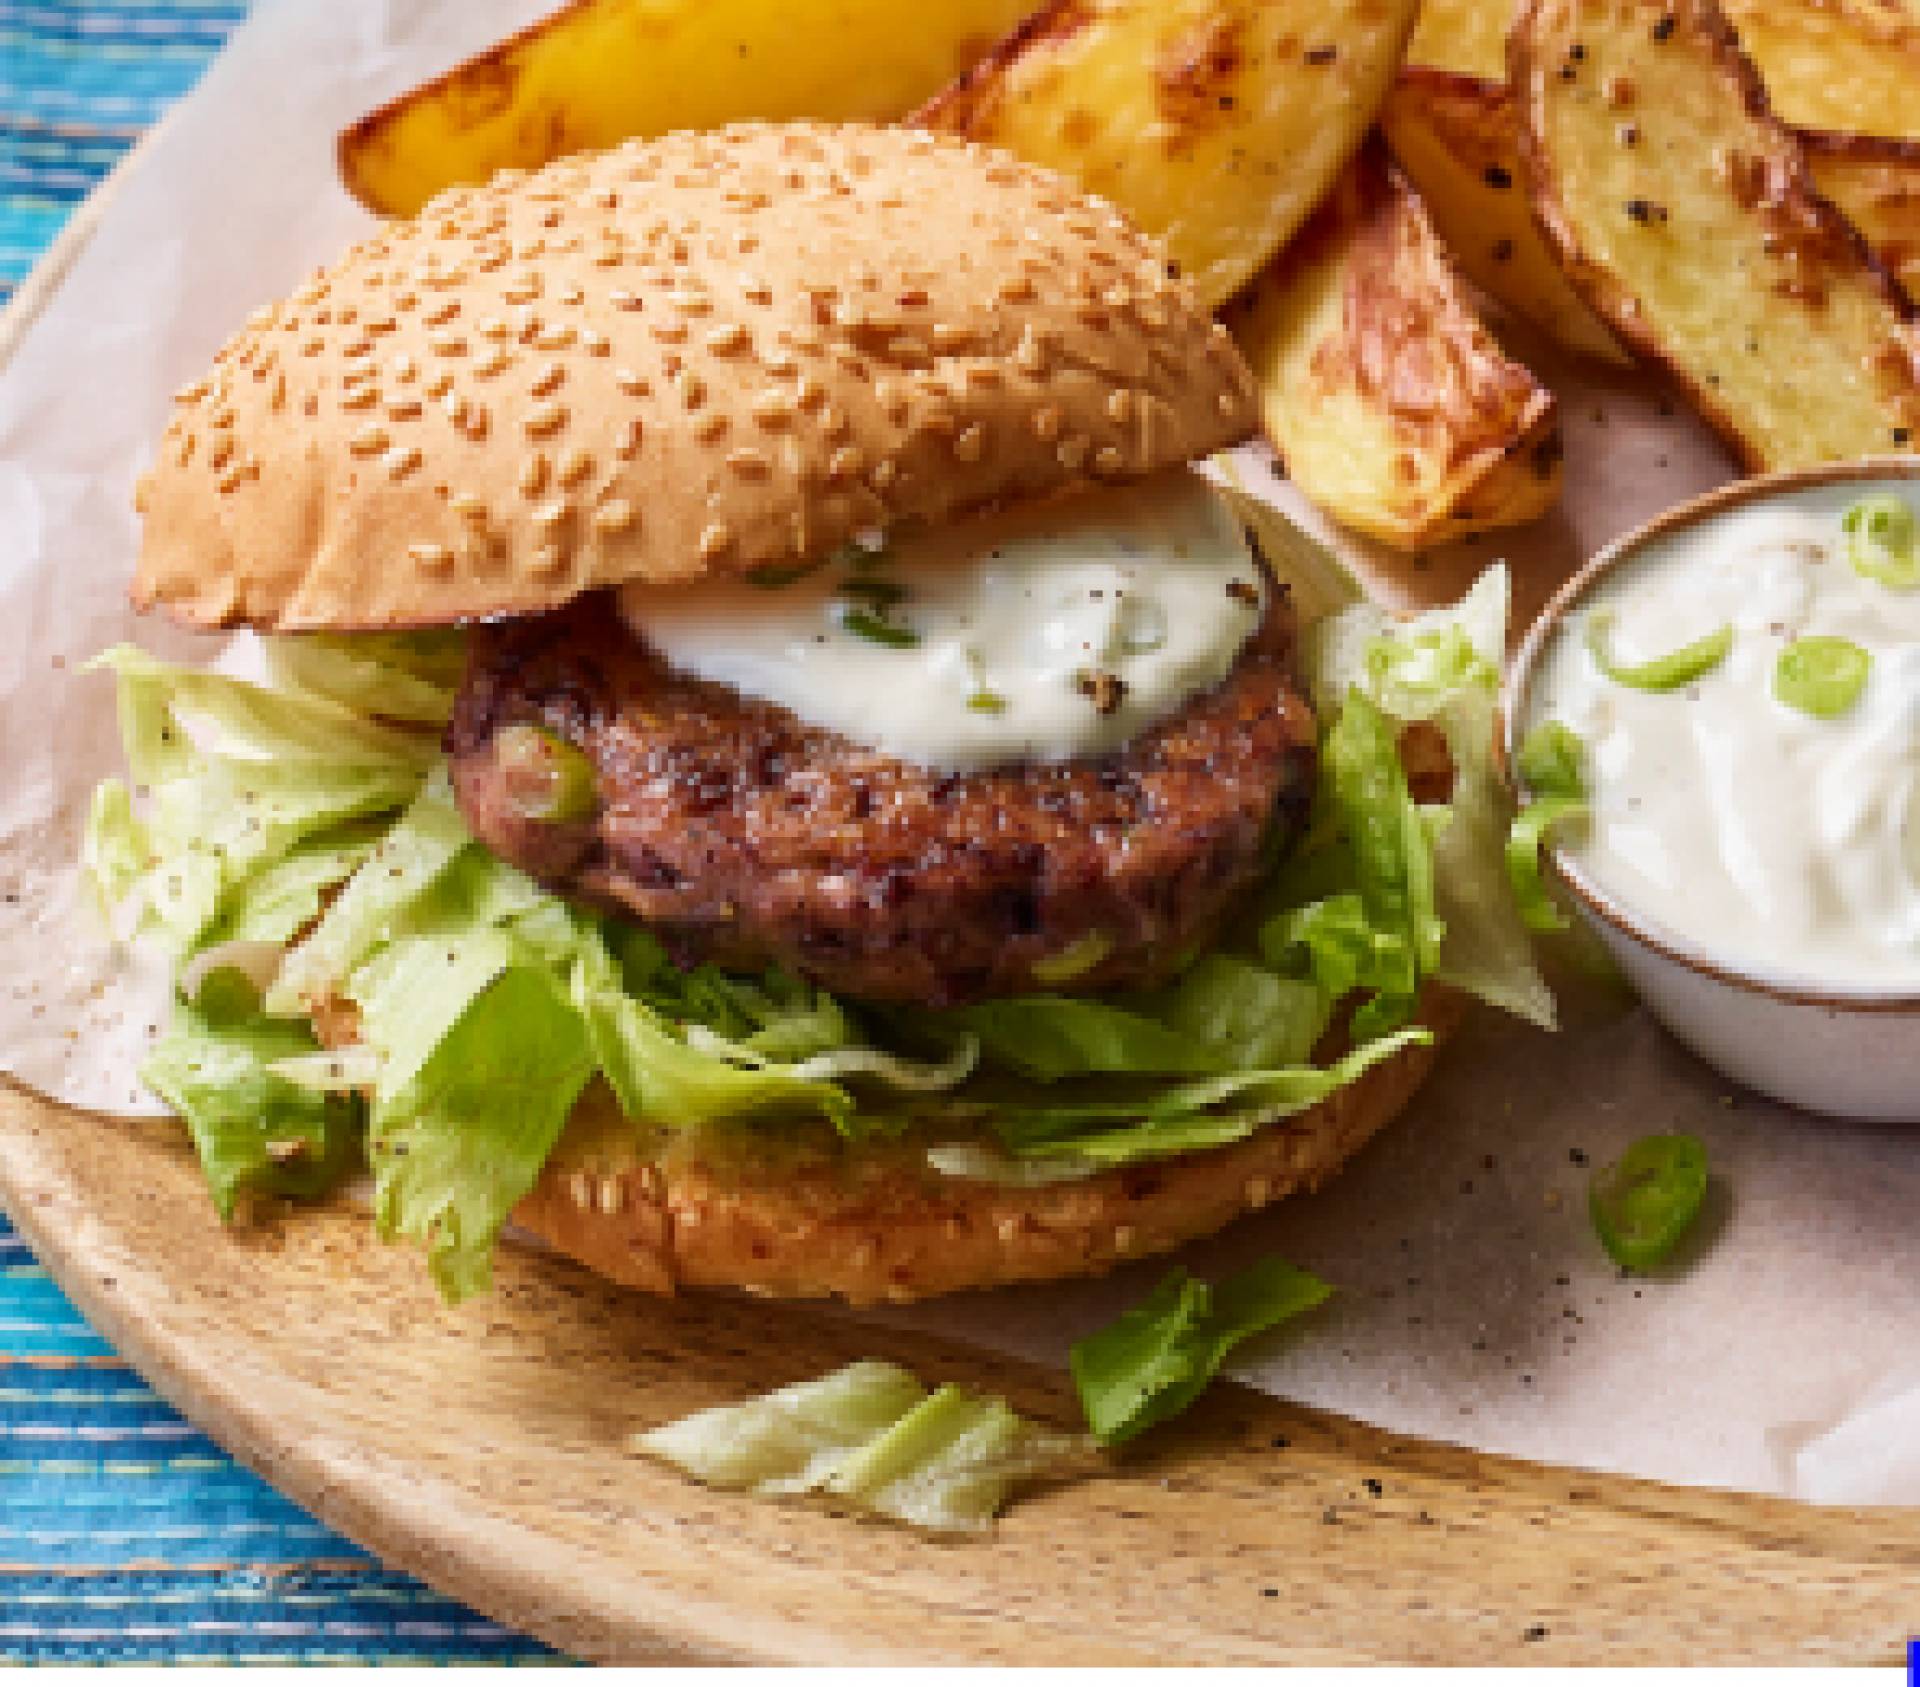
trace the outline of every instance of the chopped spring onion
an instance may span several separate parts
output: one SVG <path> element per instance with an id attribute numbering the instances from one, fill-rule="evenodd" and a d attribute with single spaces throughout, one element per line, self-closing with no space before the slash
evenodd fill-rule
<path id="1" fill-rule="evenodd" d="M 1025 1420 L 1000 1399 L 975 1395 L 950 1384 L 930 1393 L 906 1369 L 869 1359 L 736 1405 L 709 1408 L 632 1438 L 632 1450 L 665 1461 L 705 1484 L 771 1497 L 822 1494 L 847 1499 L 873 1515 L 944 1533 L 983 1529 L 998 1514 L 1015 1484 L 1066 1471 L 1086 1454 L 1086 1441 Z"/>
<path id="2" fill-rule="evenodd" d="M 1551 720 L 1536 725 L 1519 744 L 1516 759 L 1517 770 L 1526 787 L 1538 797 L 1581 797 L 1586 795 L 1585 771 L 1586 745 L 1580 736 L 1562 722 Z"/>
<path id="3" fill-rule="evenodd" d="M 1001 694 L 981 688 L 967 698 L 966 707 L 973 712 L 994 715 L 1004 714 L 1009 706 L 1006 698 Z"/>
<path id="4" fill-rule="evenodd" d="M 1590 807 L 1582 797 L 1558 796 L 1539 799 L 1520 811 L 1511 823 L 1505 853 L 1508 877 L 1521 918 L 1530 930 L 1544 934 L 1566 930 L 1568 923 L 1553 902 L 1547 890 L 1540 862 L 1547 831 L 1556 824 L 1586 817 Z"/>
<path id="5" fill-rule="evenodd" d="M 1706 675 L 1723 662 L 1732 648 L 1735 632 L 1729 624 L 1666 655 L 1638 664 L 1621 664 L 1612 657 L 1608 642 L 1614 615 L 1607 611 L 1594 611 L 1587 620 L 1586 646 L 1595 664 L 1608 679 L 1634 689 L 1652 692 L 1675 691 Z"/>
<path id="6" fill-rule="evenodd" d="M 597 780 L 592 762 L 581 750 L 553 731 L 527 722 L 506 726 L 495 738 L 492 754 L 516 809 L 526 818 L 549 824 L 566 824 L 590 818 L 598 807 Z"/>
<path id="7" fill-rule="evenodd" d="M 1896 496 L 1881 494 L 1866 498 L 1848 508 L 1842 519 L 1847 561 L 1857 573 L 1896 589 L 1910 589 L 1920 585 L 1920 526 L 1910 505 Z"/>
<path id="8" fill-rule="evenodd" d="M 1084 934 L 1059 951 L 1034 963 L 1030 970 L 1035 981 L 1050 988 L 1070 982 L 1095 968 L 1112 952 L 1113 940 L 1110 934 L 1097 930 Z"/>
<path id="9" fill-rule="evenodd" d="M 1591 1219 L 1604 1247 L 1616 1263 L 1629 1270 L 1646 1270 L 1665 1260 L 1693 1224 L 1702 1206 L 1708 1179 L 1706 1153 L 1701 1140 L 1689 1134 L 1651 1135 L 1635 1141 L 1620 1159 L 1595 1174 L 1588 1194 Z"/>
<path id="10" fill-rule="evenodd" d="M 1773 695 L 1779 702 L 1819 719 L 1834 719 L 1853 709 L 1867 683 L 1872 661 L 1869 651 L 1845 638 L 1815 635 L 1797 638 L 1785 647 L 1777 660 L 1772 683 Z"/>
<path id="11" fill-rule="evenodd" d="M 911 595 L 910 590 L 897 582 L 874 578 L 856 578 L 843 583 L 839 589 L 842 596 L 855 599 L 879 611 L 883 611 L 909 599 Z"/>
<path id="12" fill-rule="evenodd" d="M 870 642 L 897 649 L 915 648 L 920 642 L 919 634 L 910 629 L 896 625 L 865 609 L 849 609 L 841 616 L 841 625 L 846 631 Z"/>

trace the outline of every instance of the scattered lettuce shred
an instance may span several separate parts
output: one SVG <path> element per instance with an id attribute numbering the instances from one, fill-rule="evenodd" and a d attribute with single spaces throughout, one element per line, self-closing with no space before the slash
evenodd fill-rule
<path id="1" fill-rule="evenodd" d="M 871 1515 L 939 1533 L 979 1531 L 990 1525 L 1017 1485 L 1069 1473 L 1088 1462 L 1085 1438 L 1050 1430 L 1020 1416 L 1004 1401 L 948 1385 L 929 1392 L 907 1369 L 868 1359 L 740 1404 L 705 1409 L 632 1438 L 631 1447 L 711 1486 L 771 1497 L 822 1496 L 846 1502 Z"/>
<path id="2" fill-rule="evenodd" d="M 1109 1446 L 1125 1442 L 1185 1411 L 1205 1389 L 1232 1350 L 1242 1342 L 1322 1304 L 1333 1292 L 1328 1284 L 1278 1258 L 1271 1256 L 1213 1286 L 1176 1267 L 1144 1301 L 1072 1348 L 1069 1363 L 1087 1421 L 1096 1441 Z"/>
<path id="3" fill-rule="evenodd" d="M 188 984 L 235 966 L 258 988 L 245 1016 L 215 1024 L 183 997 L 148 1066 L 148 1080 L 186 1116 L 224 1212 L 243 1190 L 319 1192 L 366 1148 L 381 1231 L 419 1244 L 449 1298 L 478 1291 L 505 1218 L 536 1178 L 581 1090 L 603 1083 L 630 1116 L 667 1131 L 824 1125 L 853 1140 L 918 1130 L 947 1174 L 1030 1184 L 1222 1145 L 1319 1101 L 1426 1034 L 1413 1021 L 1424 986 L 1439 979 L 1543 1024 L 1553 1015 L 1502 865 L 1509 819 L 1491 761 L 1507 581 L 1494 569 L 1457 608 L 1400 624 L 1357 602 L 1329 563 L 1315 578 L 1331 611 L 1310 638 L 1307 668 L 1322 720 L 1322 782 L 1312 824 L 1262 890 L 1259 917 L 1157 990 L 1093 998 L 1060 991 L 943 1012 L 862 1007 L 778 971 L 754 978 L 676 965 L 646 930 L 575 909 L 474 843 L 457 808 L 440 744 L 463 659 L 457 634 L 282 638 L 260 646 L 267 683 L 170 664 L 123 646 L 97 659 L 115 678 L 130 776 L 96 791 L 84 845 L 87 873 L 117 935 L 165 944 Z M 1454 776 L 1445 805 L 1407 771 L 1410 732 L 1443 739 Z M 338 1048 L 321 1051 L 307 1028 L 315 1013 Z"/>

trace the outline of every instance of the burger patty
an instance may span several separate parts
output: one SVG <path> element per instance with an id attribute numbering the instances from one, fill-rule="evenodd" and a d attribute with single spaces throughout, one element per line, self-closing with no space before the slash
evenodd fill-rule
<path id="1" fill-rule="evenodd" d="M 675 671 L 620 622 L 611 597 L 592 597 L 556 614 L 477 629 L 449 735 L 455 793 L 474 834 L 496 854 L 560 893 L 640 920 L 683 966 L 709 960 L 734 971 L 780 965 L 855 999 L 949 1006 L 1064 985 L 1049 959 L 1098 957 L 1070 977 L 1076 993 L 1160 982 L 1215 936 L 1230 908 L 1304 822 L 1316 769 L 1312 713 L 1295 686 L 1295 622 L 1283 591 L 1274 589 L 1267 614 L 1226 680 L 1108 757 L 953 775 L 899 760 L 805 723 L 787 709 Z M 592 815 L 559 823 L 530 818 L 493 746 L 505 728 L 533 723 L 583 751 L 598 780 Z"/>

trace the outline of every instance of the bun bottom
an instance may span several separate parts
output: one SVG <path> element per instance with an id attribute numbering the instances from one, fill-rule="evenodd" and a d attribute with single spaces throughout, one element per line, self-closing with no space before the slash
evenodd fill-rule
<path id="1" fill-rule="evenodd" d="M 1316 1188 L 1409 1103 L 1465 1009 L 1460 997 L 1434 989 L 1423 1002 L 1421 1019 L 1435 1034 L 1434 1045 L 1403 1050 L 1324 1102 L 1226 1147 L 1045 1186 L 1012 1187 L 941 1176 L 916 1151 L 889 1144 L 789 1163 L 737 1162 L 686 1149 L 654 1158 L 610 1105 L 578 1110 L 536 1186 L 515 1210 L 514 1222 L 560 1252 L 623 1285 L 668 1295 L 683 1287 L 726 1287 L 775 1298 L 839 1297 L 855 1304 L 909 1301 L 969 1289 L 1104 1273 L 1125 1260 L 1166 1252 L 1286 1195 Z"/>

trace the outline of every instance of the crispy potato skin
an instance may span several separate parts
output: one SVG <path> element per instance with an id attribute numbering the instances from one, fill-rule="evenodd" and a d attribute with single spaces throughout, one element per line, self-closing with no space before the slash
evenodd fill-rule
<path id="1" fill-rule="evenodd" d="M 1404 66 L 1381 113 L 1380 126 L 1398 162 L 1417 191 L 1449 253 L 1467 278 L 1510 310 L 1574 352 L 1616 363 L 1628 361 L 1624 351 L 1572 288 L 1536 226 L 1520 172 L 1515 111 L 1504 83 L 1422 66 Z"/>
<path id="2" fill-rule="evenodd" d="M 1362 151 L 1302 235 L 1265 276 L 1231 324 L 1259 379 L 1266 430 L 1302 490 L 1343 524 L 1400 549 L 1417 550 L 1465 532 L 1525 522 L 1541 514 L 1558 495 L 1560 464 L 1553 399 L 1527 370 L 1507 358 L 1474 313 L 1417 195 L 1376 140 Z"/>
<path id="3" fill-rule="evenodd" d="M 581 1105 L 536 1186 L 514 1211 L 515 1222 L 616 1283 L 658 1293 L 723 1286 L 777 1298 L 839 1297 L 855 1303 L 904 1302 L 962 1290 L 1104 1273 L 1126 1260 L 1165 1252 L 1291 1193 L 1315 1189 L 1406 1106 L 1431 1068 L 1437 1046 L 1404 1050 L 1325 1102 L 1229 1147 L 1108 1172 L 1071 1182 L 1020 1188 L 942 1177 L 926 1166 L 921 1144 L 801 1147 L 757 1157 L 728 1155 L 719 1143 L 701 1149 L 647 1143 L 602 1094 Z M 1421 1019 L 1443 1042 L 1464 1014 L 1462 998 L 1435 988 L 1423 1003 Z"/>
<path id="4" fill-rule="evenodd" d="M 1531 0 L 1509 39 L 1510 79 L 1520 103 L 1522 157 L 1537 215 L 1576 289 L 1639 355 L 1668 369 L 1749 470 L 1759 472 L 1911 448 L 1920 434 L 1920 345 L 1912 306 L 1853 227 L 1818 191 L 1797 139 L 1772 115 L 1760 79 L 1713 0 Z"/>
<path id="5" fill-rule="evenodd" d="M 1239 290 L 1302 224 L 1356 148 L 1384 97 L 1412 27 L 1418 0 L 1054 0 L 918 113 L 915 122 L 1005 147 L 1024 158 L 1062 170 L 1164 239 L 1205 300 L 1216 307 Z"/>
<path id="6" fill-rule="evenodd" d="M 1801 137 L 1813 177 L 1820 190 L 1843 211 L 1912 299 L 1920 304 L 1920 142 L 1812 130 Z"/>
<path id="7" fill-rule="evenodd" d="M 371 211 L 390 216 L 411 215 L 445 187 L 485 181 L 502 168 L 532 169 L 569 153 L 682 129 L 707 129 L 746 119 L 892 122 L 945 85 L 1031 10 L 1032 0 L 725 0 L 574 0 L 559 11 L 357 121 L 338 140 L 339 167 L 347 186 Z"/>

